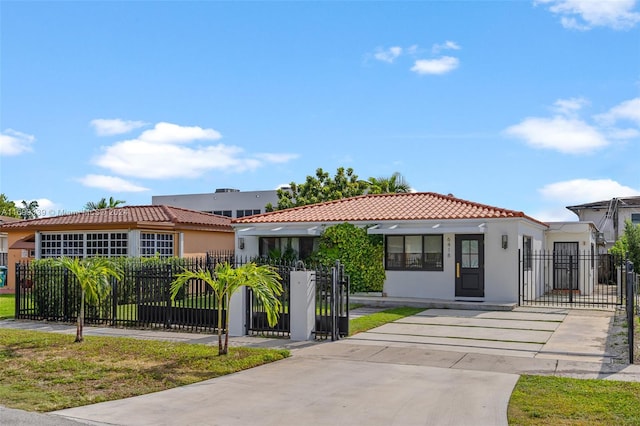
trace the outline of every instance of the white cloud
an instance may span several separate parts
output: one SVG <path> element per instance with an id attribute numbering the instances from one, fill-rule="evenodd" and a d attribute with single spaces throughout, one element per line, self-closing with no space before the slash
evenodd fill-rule
<path id="1" fill-rule="evenodd" d="M 618 121 L 626 120 L 631 121 L 640 126 L 640 97 L 625 101 L 618 105 L 612 108 L 607 112 L 603 114 L 597 115 L 594 118 L 600 123 L 604 125 L 610 125 L 614 124 Z"/>
<path id="2" fill-rule="evenodd" d="M 574 117 L 578 111 L 582 109 L 585 106 L 589 105 L 589 100 L 582 98 L 570 98 L 568 99 L 560 99 L 555 102 L 553 109 L 556 113 L 567 116 Z"/>
<path id="3" fill-rule="evenodd" d="M 291 154 L 264 153 L 253 155 L 245 154 L 243 148 L 221 144 L 188 146 L 196 141 L 209 141 L 221 139 L 221 134 L 215 130 L 184 126 L 168 123 L 158 123 L 153 129 L 142 132 L 138 138 L 117 142 L 104 148 L 102 153 L 93 162 L 116 175 L 151 179 L 196 178 L 208 171 L 215 170 L 233 172 L 242 172 L 248 170 L 254 170 L 266 164 L 287 162 L 298 156 Z"/>
<path id="4" fill-rule="evenodd" d="M 123 134 L 144 126 L 148 124 L 142 121 L 134 121 L 118 119 L 93 119 L 90 123 L 94 128 L 98 136 L 106 136 Z"/>
<path id="5" fill-rule="evenodd" d="M 558 182 L 546 185 L 538 191 L 545 199 L 553 201 L 562 201 L 566 206 L 570 205 L 610 199 L 616 197 L 624 197 L 640 195 L 640 190 L 629 187 L 610 179 L 575 179 L 573 180 Z"/>
<path id="6" fill-rule="evenodd" d="M 378 48 L 374 54 L 374 58 L 378 60 L 383 62 L 392 63 L 401 55 L 403 51 L 402 47 L 394 46 L 387 49 Z"/>
<path id="7" fill-rule="evenodd" d="M 422 75 L 429 74 L 444 74 L 456 69 L 459 65 L 459 61 L 456 57 L 444 56 L 436 59 L 424 59 L 416 60 L 411 70 L 412 71 Z"/>
<path id="8" fill-rule="evenodd" d="M 66 214 L 68 212 L 63 211 L 60 205 L 46 198 L 41 198 L 37 199 L 26 199 L 12 200 L 18 209 L 20 211 L 24 206 L 22 202 L 24 200 L 28 204 L 33 201 L 35 201 L 38 203 L 38 207 L 35 211 L 38 217 L 54 216 L 62 214 Z"/>
<path id="9" fill-rule="evenodd" d="M 136 185 L 121 178 L 117 177 L 102 175 L 89 174 L 77 180 L 85 186 L 104 189 L 110 192 L 140 192 L 147 191 L 148 188 Z"/>
<path id="10" fill-rule="evenodd" d="M 453 41 L 445 41 L 444 43 L 440 44 L 434 44 L 432 47 L 432 52 L 436 54 L 437 54 L 443 50 L 460 50 L 461 48 L 459 44 Z"/>
<path id="11" fill-rule="evenodd" d="M 35 136 L 30 135 L 10 129 L 7 129 L 0 134 L 0 156 L 12 156 L 22 154 L 22 153 L 32 151 L 32 145 L 35 140 Z"/>
<path id="12" fill-rule="evenodd" d="M 554 222 L 577 221 L 578 217 L 564 206 L 558 206 L 560 207 L 551 208 L 540 210 L 536 212 L 531 213 L 530 216 L 534 218 L 543 222 Z"/>
<path id="13" fill-rule="evenodd" d="M 527 118 L 520 123 L 509 127 L 504 131 L 507 135 L 522 139 L 529 145 L 535 148 L 549 149 L 556 150 L 563 153 L 574 154 L 588 153 L 608 145 L 609 141 L 595 128 L 580 120 L 557 116 L 553 118 Z"/>
<path id="14" fill-rule="evenodd" d="M 640 130 L 631 128 L 622 129 L 614 128 L 606 131 L 607 138 L 611 139 L 624 140 L 634 139 L 640 137 Z"/>
<path id="15" fill-rule="evenodd" d="M 138 139 L 146 142 L 167 144 L 178 143 L 188 143 L 197 140 L 217 140 L 223 137 L 218 131 L 211 129 L 206 129 L 196 126 L 182 126 L 170 123 L 161 122 L 156 124 L 154 128 L 143 132 Z"/>
<path id="16" fill-rule="evenodd" d="M 561 23 L 565 28 L 581 30 L 587 30 L 597 27 L 609 27 L 618 30 L 629 29 L 636 25 L 640 20 L 640 13 L 634 10 L 636 4 L 636 0 L 534 0 L 534 4 L 542 4 L 547 5 L 550 11 L 560 17 Z"/>

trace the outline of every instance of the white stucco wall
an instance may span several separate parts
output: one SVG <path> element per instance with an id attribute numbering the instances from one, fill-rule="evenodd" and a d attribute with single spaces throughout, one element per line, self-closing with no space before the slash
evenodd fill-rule
<path id="1" fill-rule="evenodd" d="M 534 248 L 539 250 L 543 244 L 545 226 L 540 224 L 519 218 L 511 219 L 486 220 L 484 228 L 484 297 L 477 299 L 482 301 L 514 303 L 518 302 L 520 265 L 517 251 L 522 248 L 522 239 L 523 235 L 531 236 Z M 390 297 L 409 297 L 451 300 L 455 300 L 455 239 L 456 233 L 445 233 L 444 238 L 444 271 L 387 271 L 387 278 L 383 291 Z M 502 235 L 507 235 L 508 245 L 506 249 L 502 248 Z M 477 222 L 468 223 L 468 227 L 477 226 Z M 426 231 L 432 232 L 427 226 Z M 460 232 L 467 234 L 471 232 Z"/>
<path id="2" fill-rule="evenodd" d="M 546 236 L 546 250 L 553 253 L 555 243 L 561 243 L 565 242 L 574 243 L 578 243 L 578 286 L 581 294 L 588 295 L 593 292 L 597 279 L 597 262 L 591 260 L 592 244 L 594 245 L 593 253 L 599 253 L 595 246 L 596 242 L 596 231 L 594 225 L 588 222 L 555 222 L 549 224 L 550 228 Z M 549 289 L 553 283 L 547 283 Z"/>
<path id="3" fill-rule="evenodd" d="M 520 269 L 518 250 L 522 248 L 523 235 L 532 236 L 534 251 L 543 248 L 545 226 L 524 218 L 504 218 L 506 219 L 451 221 L 441 221 L 440 227 L 434 228 L 435 222 L 427 223 L 405 223 L 406 228 L 400 227 L 386 230 L 383 225 L 374 232 L 384 234 L 443 234 L 443 271 L 387 271 L 383 292 L 389 297 L 419 298 L 449 300 L 455 300 L 455 234 L 484 234 L 484 282 L 485 296 L 477 300 L 492 302 L 503 302 L 514 303 L 518 302 Z M 245 227 L 236 226 L 236 252 L 243 256 L 254 256 L 259 254 L 259 236 L 292 236 L 293 229 L 285 227 L 279 231 L 273 231 L 280 226 L 270 225 Z M 502 235 L 507 235 L 508 245 L 507 249 L 502 248 Z M 301 229 L 312 229 L 315 224 L 305 224 Z M 244 239 L 244 249 L 239 248 L 240 237 Z M 310 235 L 300 231 L 299 237 Z"/>

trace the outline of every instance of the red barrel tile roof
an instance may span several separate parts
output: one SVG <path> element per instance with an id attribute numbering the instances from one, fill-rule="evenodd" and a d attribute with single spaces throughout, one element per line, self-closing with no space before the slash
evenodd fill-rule
<path id="1" fill-rule="evenodd" d="M 303 222 L 346 222 L 369 221 L 415 220 L 477 219 L 502 218 L 509 218 L 520 217 L 542 223 L 530 217 L 526 216 L 523 212 L 485 205 L 435 193 L 425 192 L 423 193 L 409 193 L 366 195 L 348 198 L 316 204 L 292 208 L 233 220 L 233 224 L 270 223 Z"/>
<path id="2" fill-rule="evenodd" d="M 0 229 L 4 230 L 15 229 L 43 229 L 62 226 L 72 226 L 76 227 L 102 225 L 131 225 L 143 224 L 181 227 L 179 226 L 207 228 L 218 231 L 227 232 L 232 232 L 231 219 L 227 217 L 165 205 L 148 205 L 144 206 L 128 206 L 90 211 L 86 211 L 63 215 L 39 218 L 1 224 Z"/>

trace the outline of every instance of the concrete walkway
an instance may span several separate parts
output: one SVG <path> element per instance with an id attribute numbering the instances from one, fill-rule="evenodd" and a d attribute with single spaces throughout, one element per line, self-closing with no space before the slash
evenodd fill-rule
<path id="1" fill-rule="evenodd" d="M 231 338 L 232 345 L 287 347 L 292 351 L 292 358 L 260 367 L 196 384 L 132 398 L 58 411 L 47 416 L 47 420 L 58 416 L 86 424 L 147 425 L 197 424 L 216 425 L 256 424 L 273 425 L 325 424 L 410 425 L 505 425 L 509 397 L 520 374 L 545 374 L 576 377 L 640 381 L 640 367 L 617 363 L 615 354 L 607 353 L 607 341 L 612 319 L 612 313 L 555 310 L 473 311 L 433 309 L 337 342 L 293 342 L 283 339 Z M 145 339 L 152 338 L 210 344 L 215 342 L 215 336 L 196 334 L 129 330 L 86 327 L 85 335 L 125 335 Z M 36 328 L 65 333 L 74 333 L 74 327 L 18 321 L 0 321 L 0 327 Z"/>

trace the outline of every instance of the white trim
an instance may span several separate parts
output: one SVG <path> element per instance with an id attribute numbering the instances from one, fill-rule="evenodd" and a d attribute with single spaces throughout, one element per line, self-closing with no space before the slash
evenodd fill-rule
<path id="1" fill-rule="evenodd" d="M 445 226 L 436 228 L 430 227 L 420 227 L 418 228 L 414 227 L 398 228 L 376 229 L 369 229 L 368 234 L 389 235 L 412 234 L 444 234 L 448 233 L 457 234 L 483 234 L 487 232 L 487 226 Z"/>

